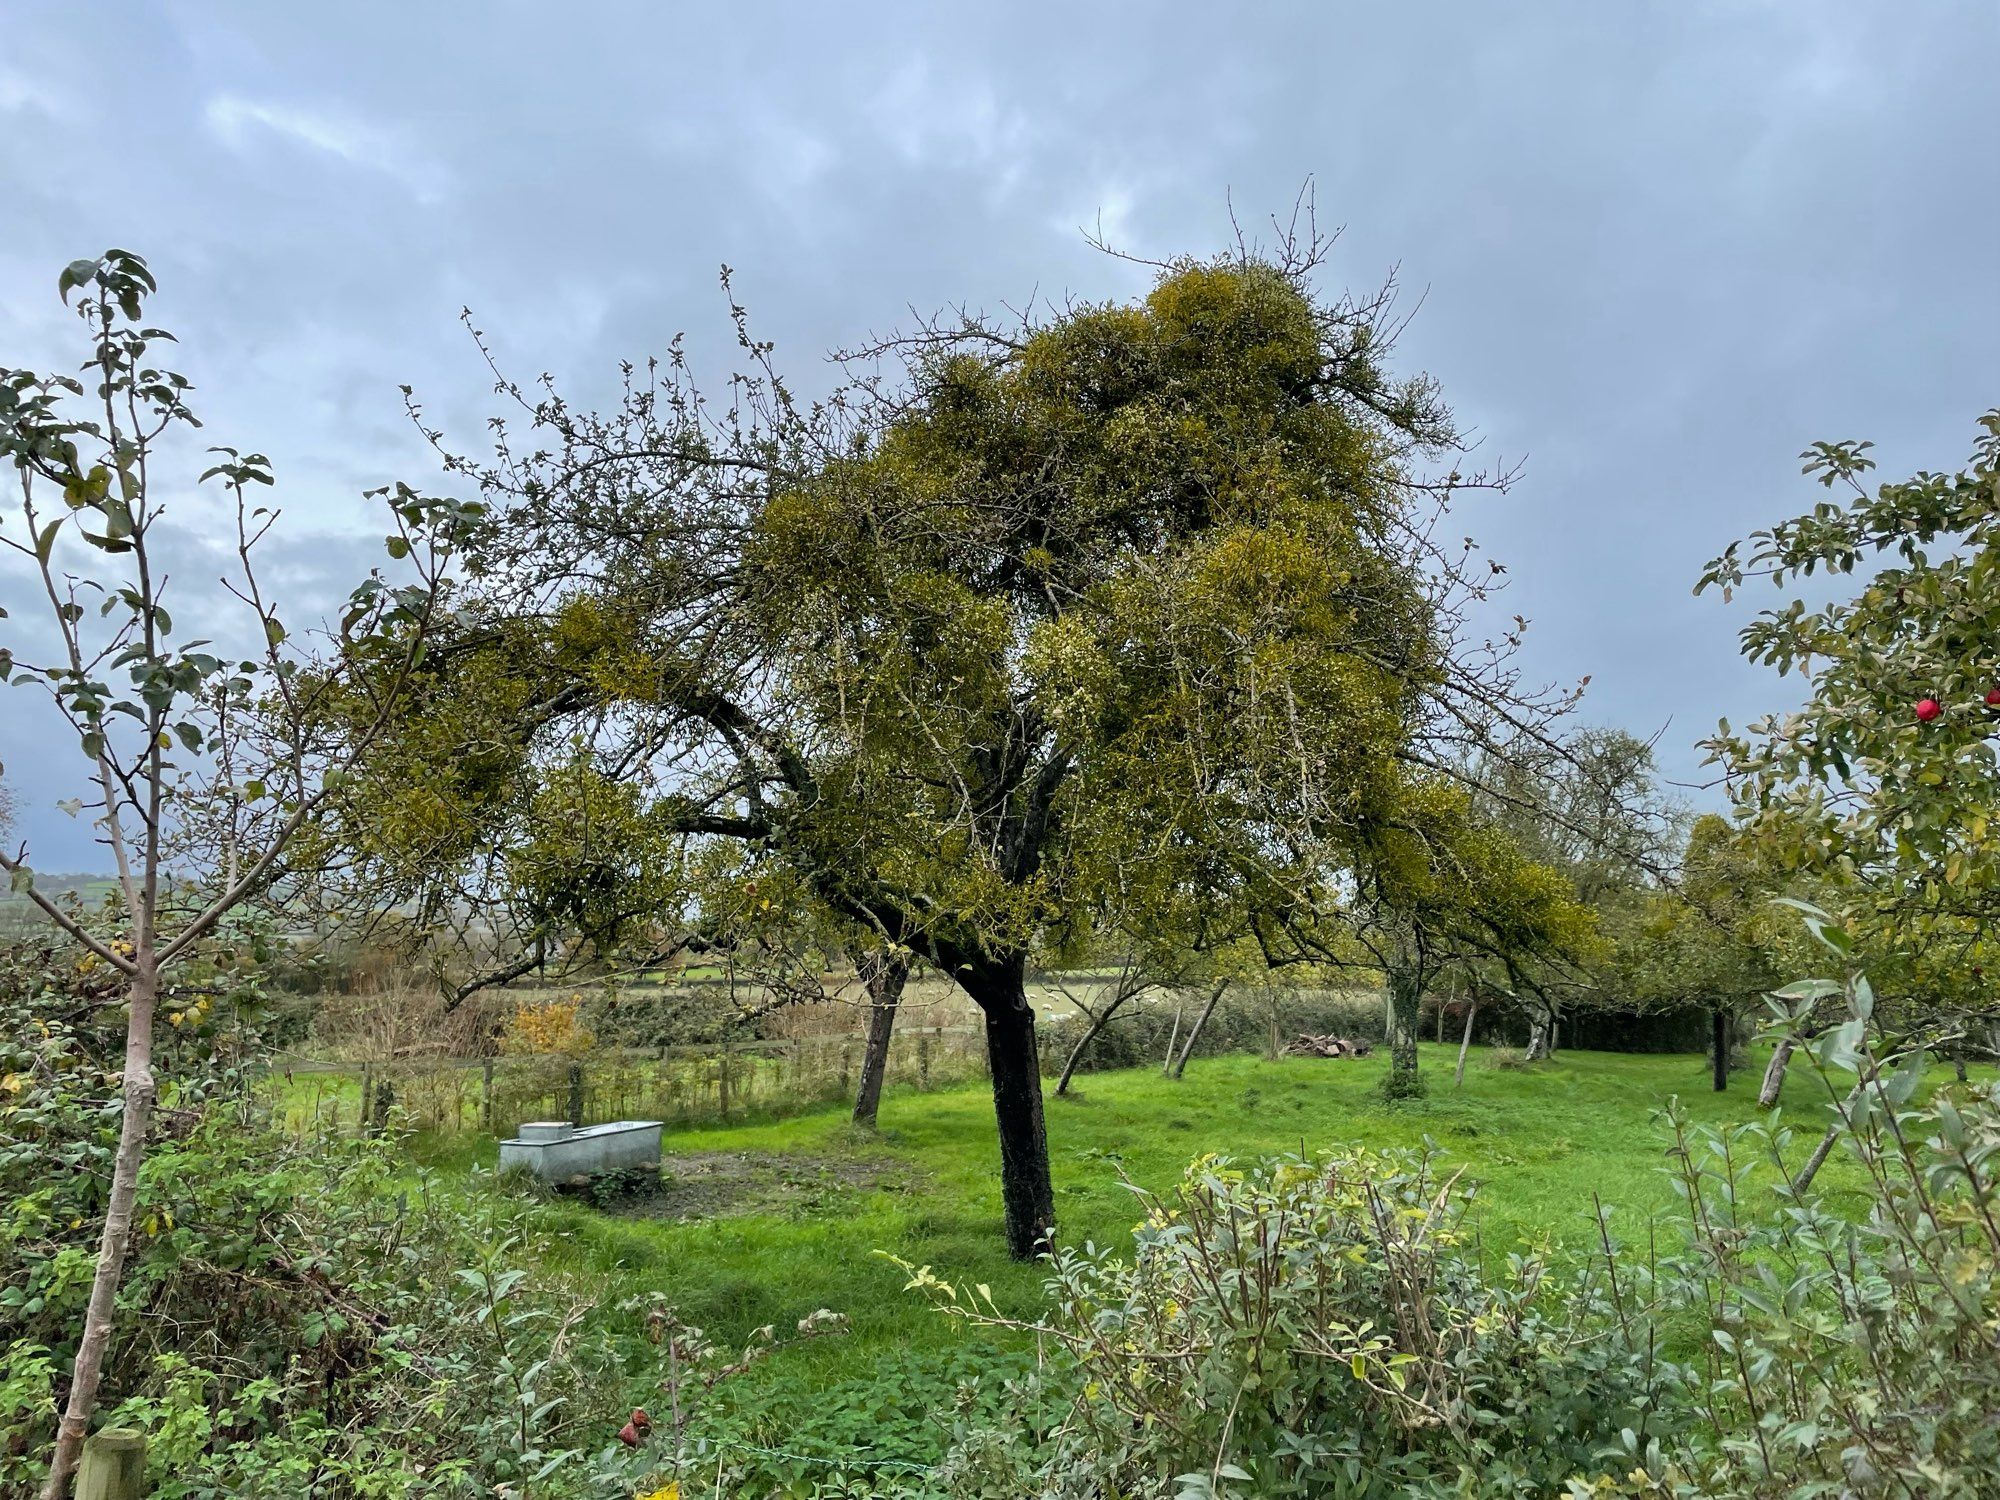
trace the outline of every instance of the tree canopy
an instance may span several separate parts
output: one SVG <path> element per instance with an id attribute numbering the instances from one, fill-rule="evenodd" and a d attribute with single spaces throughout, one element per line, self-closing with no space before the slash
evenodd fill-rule
<path id="1" fill-rule="evenodd" d="M 1518 693 L 1503 650 L 1463 646 L 1458 610 L 1485 585 L 1432 539 L 1440 507 L 1474 476 L 1420 472 L 1458 439 L 1431 382 L 1386 375 L 1386 299 L 1328 300 L 1313 293 L 1311 254 L 1166 265 L 1137 304 L 1073 306 L 1005 328 L 970 318 L 867 350 L 864 371 L 819 405 L 796 402 L 757 341 L 725 411 L 702 400 L 680 355 L 633 370 L 615 410 L 584 414 L 547 385 L 533 395 L 503 381 L 531 435 L 496 420 L 496 454 L 447 462 L 480 481 L 497 520 L 460 641 L 432 654 L 434 719 L 355 781 L 353 836 L 383 888 L 443 909 L 501 908 L 526 948 L 581 929 L 607 944 L 655 943 L 731 913 L 739 936 L 812 909 L 853 941 L 910 954 L 956 979 L 987 1017 L 1011 1247 L 1030 1254 L 1053 1222 L 1025 968 L 1029 956 L 1164 919 L 1192 929 L 1211 908 L 1287 912 L 1374 879 L 1416 887 L 1400 831 L 1462 813 L 1444 770 L 1456 745 L 1485 743 L 1546 711 Z"/>
<path id="2" fill-rule="evenodd" d="M 2000 842 L 1989 836 L 2000 794 L 2000 582 L 2000 411 L 1987 413 L 1967 467 L 1869 486 L 1869 443 L 1817 443 L 1803 454 L 1805 472 L 1842 496 L 1733 545 L 1707 568 L 1699 587 L 1730 593 L 1759 577 L 1794 595 L 1744 628 L 1742 646 L 1749 659 L 1804 678 L 1809 697 L 1797 711 L 1769 716 L 1739 731 L 1723 723 L 1707 747 L 1728 776 L 1738 810 L 1844 913 L 1896 993 L 1927 1005 L 1981 1003 L 1988 934 L 2000 911 Z M 1798 594 L 1818 574 L 1861 578 L 1858 587 L 1815 607 Z"/>

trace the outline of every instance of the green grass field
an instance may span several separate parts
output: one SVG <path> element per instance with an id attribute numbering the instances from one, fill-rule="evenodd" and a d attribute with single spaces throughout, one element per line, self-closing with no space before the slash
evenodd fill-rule
<path id="1" fill-rule="evenodd" d="M 1428 1136 L 1479 1186 L 1476 1214 L 1485 1246 L 1497 1254 L 1534 1240 L 1580 1248 L 1592 1235 L 1592 1195 L 1603 1198 L 1627 1239 L 1644 1237 L 1649 1217 L 1677 1201 L 1662 1168 L 1665 1138 L 1654 1116 L 1677 1093 L 1695 1120 L 1720 1124 L 1753 1118 L 1756 1072 L 1739 1073 L 1724 1096 L 1711 1092 L 1703 1057 L 1570 1053 L 1537 1068 L 1491 1069 L 1476 1052 L 1461 1091 L 1451 1090 L 1452 1047 L 1425 1047 L 1431 1098 L 1391 1107 L 1377 1091 L 1386 1063 L 1234 1057 L 1196 1062 L 1179 1085 L 1148 1069 L 1080 1076 L 1077 1096 L 1047 1101 L 1061 1238 L 1124 1247 L 1138 1215 L 1119 1170 L 1147 1188 L 1168 1188 L 1201 1153 L 1247 1156 L 1347 1144 L 1413 1148 Z M 766 1322 L 782 1328 L 822 1305 L 850 1315 L 854 1333 L 771 1362 L 770 1377 L 808 1388 L 865 1375 L 900 1353 L 929 1360 L 981 1336 L 930 1313 L 902 1291 L 903 1274 L 877 1251 L 990 1285 L 1003 1307 L 1031 1313 L 1039 1301 L 1040 1271 L 1004 1259 L 991 1103 L 983 1085 L 884 1098 L 879 1137 L 856 1133 L 837 1107 L 781 1121 L 668 1132 L 667 1173 L 689 1153 L 753 1153 L 739 1208 L 689 1222 L 605 1214 L 565 1199 L 549 1210 L 549 1266 L 614 1296 L 657 1291 L 694 1322 L 735 1338 Z M 1798 1132 L 1791 1153 L 1802 1159 L 1824 1125 L 1823 1088 L 1796 1066 L 1787 1090 Z M 412 1143 L 434 1165 L 463 1171 L 494 1156 L 490 1140 L 459 1136 Z M 1836 1156 L 1820 1183 L 1838 1192 L 1847 1166 Z"/>

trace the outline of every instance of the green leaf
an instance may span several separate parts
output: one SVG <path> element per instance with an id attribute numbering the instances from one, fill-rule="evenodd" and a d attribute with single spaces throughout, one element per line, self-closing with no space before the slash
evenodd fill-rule
<path id="1" fill-rule="evenodd" d="M 196 725 L 184 721 L 175 725 L 175 731 L 185 748 L 191 752 L 200 752 L 204 743 L 204 737 L 201 731 Z"/>
<path id="2" fill-rule="evenodd" d="M 78 286 L 87 285 L 97 274 L 99 261 L 94 258 L 73 260 L 60 274 L 58 283 L 61 299 L 66 306 L 69 293 Z"/>
<path id="3" fill-rule="evenodd" d="M 409 542 L 402 535 L 393 535 L 386 538 L 386 550 L 392 559 L 400 560 L 407 557 L 411 550 Z"/>
<path id="4" fill-rule="evenodd" d="M 1898 1069 L 1883 1085 L 1885 1096 L 1891 1104 L 1899 1106 L 1907 1102 L 1914 1095 L 1923 1075 L 1925 1064 L 1925 1051 L 1921 1046 L 1910 1052 Z"/>

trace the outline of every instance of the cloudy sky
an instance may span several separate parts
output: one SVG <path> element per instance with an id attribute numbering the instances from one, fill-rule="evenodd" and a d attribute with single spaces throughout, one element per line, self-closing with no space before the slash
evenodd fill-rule
<path id="1" fill-rule="evenodd" d="M 718 265 L 805 384 L 827 349 L 948 303 L 1133 295 L 1144 277 L 1083 243 L 1088 225 L 1149 256 L 1221 249 L 1231 200 L 1246 221 L 1286 207 L 1311 176 L 1324 222 L 1346 226 L 1331 277 L 1370 287 L 1395 268 L 1420 312 L 1400 347 L 1404 366 L 1430 369 L 1490 455 L 1528 461 L 1515 493 L 1467 511 L 1467 528 L 1509 565 L 1538 677 L 1594 676 L 1587 716 L 1663 736 L 1669 770 L 1699 781 L 1699 735 L 1781 701 L 1782 686 L 1734 657 L 1741 612 L 1689 594 L 1701 564 L 1730 539 L 1818 497 L 1797 475 L 1797 452 L 1815 437 L 1873 437 L 1887 473 L 1961 463 L 1978 413 L 2000 402 L 1999 7 L 1987 0 L 1888 5 L 1830 0 L 1544 0 L 1533 3 L 903 5 L 185 4 L 9 0 L 0 45 L 0 365 L 43 366 L 71 358 L 54 278 L 65 261 L 117 243 L 149 256 L 164 285 L 153 316 L 178 331 L 211 437 L 272 455 L 288 514 L 273 568 L 298 608 L 346 587 L 380 541 L 355 495 L 390 478 L 434 475 L 400 412 L 400 382 L 463 433 L 488 407 L 483 372 L 455 319 L 468 304 L 517 371 L 554 371 L 579 394 L 605 390 L 617 358 L 657 350 L 685 328 L 700 359 L 729 353 Z M 44 870 L 97 866 L 85 829 L 53 810 L 81 768 L 25 694 L 0 695 L 0 760 L 28 803 L 22 828 Z M 0 568 L 0 604 L 20 601 L 24 579 Z"/>

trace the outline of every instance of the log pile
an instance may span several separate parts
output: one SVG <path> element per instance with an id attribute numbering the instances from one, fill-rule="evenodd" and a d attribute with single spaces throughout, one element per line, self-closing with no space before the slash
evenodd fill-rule
<path id="1" fill-rule="evenodd" d="M 1284 1049 L 1288 1055 L 1293 1055 L 1336 1059 L 1366 1057 L 1372 1053 L 1374 1044 L 1370 1041 L 1344 1038 L 1330 1035 L 1302 1033 Z"/>

